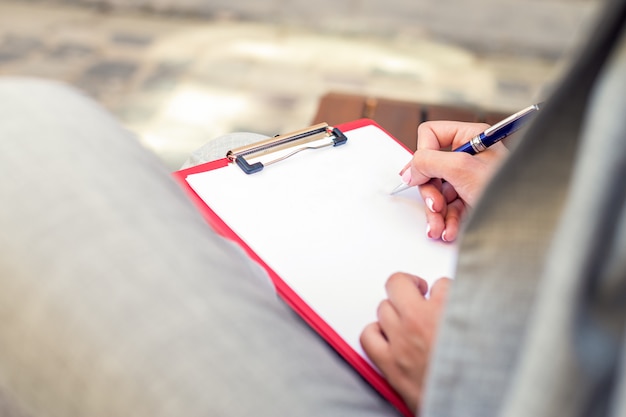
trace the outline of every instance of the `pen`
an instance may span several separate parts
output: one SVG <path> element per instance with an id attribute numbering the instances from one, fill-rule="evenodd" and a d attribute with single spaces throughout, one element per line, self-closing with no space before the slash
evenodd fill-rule
<path id="1" fill-rule="evenodd" d="M 453 149 L 453 152 L 465 152 L 474 155 L 484 151 L 491 146 L 505 138 L 521 128 L 529 121 L 530 121 L 540 108 L 541 102 L 527 107 L 497 123 L 493 125 L 481 133 L 472 138 L 467 142 L 457 148 Z M 411 187 L 408 184 L 402 183 L 389 193 L 393 195 Z"/>

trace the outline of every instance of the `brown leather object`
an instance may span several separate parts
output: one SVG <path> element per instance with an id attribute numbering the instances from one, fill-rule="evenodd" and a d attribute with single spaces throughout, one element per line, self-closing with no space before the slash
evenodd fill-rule
<path id="1" fill-rule="evenodd" d="M 437 105 L 364 96 L 331 92 L 322 97 L 312 124 L 327 122 L 330 126 L 363 118 L 369 118 L 375 121 L 391 134 L 406 145 L 410 150 L 415 151 L 417 144 L 417 126 L 424 121 L 435 120 L 450 120 L 474 122 L 485 122 L 489 124 L 493 124 L 503 119 L 510 114 L 484 110 L 469 106 L 453 106 Z"/>

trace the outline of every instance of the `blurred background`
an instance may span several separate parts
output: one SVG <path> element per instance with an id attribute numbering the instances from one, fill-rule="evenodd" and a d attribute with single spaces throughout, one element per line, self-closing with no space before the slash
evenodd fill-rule
<path id="1" fill-rule="evenodd" d="M 573 58 L 577 47 L 584 39 L 602 0 L 142 0 L 0 0 L 0 76 L 34 76 L 64 81 L 79 88 L 107 108 L 173 169 L 178 169 L 192 151 L 217 136 L 241 130 L 269 135 L 290 132 L 310 125 L 323 94 L 336 92 L 445 105 L 466 105 L 507 112 L 517 111 L 546 95 Z"/>

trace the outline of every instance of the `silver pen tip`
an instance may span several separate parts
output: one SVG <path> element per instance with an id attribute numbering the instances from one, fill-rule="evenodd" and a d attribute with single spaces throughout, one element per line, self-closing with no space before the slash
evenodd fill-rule
<path id="1" fill-rule="evenodd" d="M 401 183 L 401 184 L 394 188 L 390 193 L 390 195 L 394 195 L 407 189 L 411 186 L 405 183 Z"/>

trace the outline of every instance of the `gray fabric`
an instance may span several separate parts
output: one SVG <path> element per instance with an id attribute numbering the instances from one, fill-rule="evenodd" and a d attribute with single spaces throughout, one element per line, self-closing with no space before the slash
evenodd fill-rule
<path id="1" fill-rule="evenodd" d="M 0 408 L 0 415 L 77 417 L 104 416 L 377 416 L 397 414 L 285 306 L 277 300 L 265 274 L 237 248 L 213 234 L 161 163 L 94 103 L 63 86 L 31 80 L 7 79 L 0 81 Z"/>
<path id="2" fill-rule="evenodd" d="M 453 286 L 430 370 L 423 416 L 587 416 L 626 415 L 626 408 L 618 393 L 624 393 L 623 373 L 619 373 L 624 352 L 623 331 L 626 306 L 626 209 L 624 180 L 626 174 L 626 44 L 624 29 L 626 2 L 612 1 L 580 59 L 486 191 L 465 231 L 461 247 L 456 281 Z"/>
<path id="3" fill-rule="evenodd" d="M 613 378 L 624 376 L 614 373 L 619 363 L 623 328 L 626 317 L 626 204 L 626 118 L 618 116 L 626 107 L 626 33 L 622 33 L 620 45 L 611 58 L 610 66 L 602 75 L 593 92 L 589 116 L 581 134 L 571 185 L 565 206 L 557 225 L 541 281 L 529 331 L 505 415 L 513 416 L 532 415 L 602 415 L 606 411 L 596 408 L 607 406 L 612 398 Z"/>

